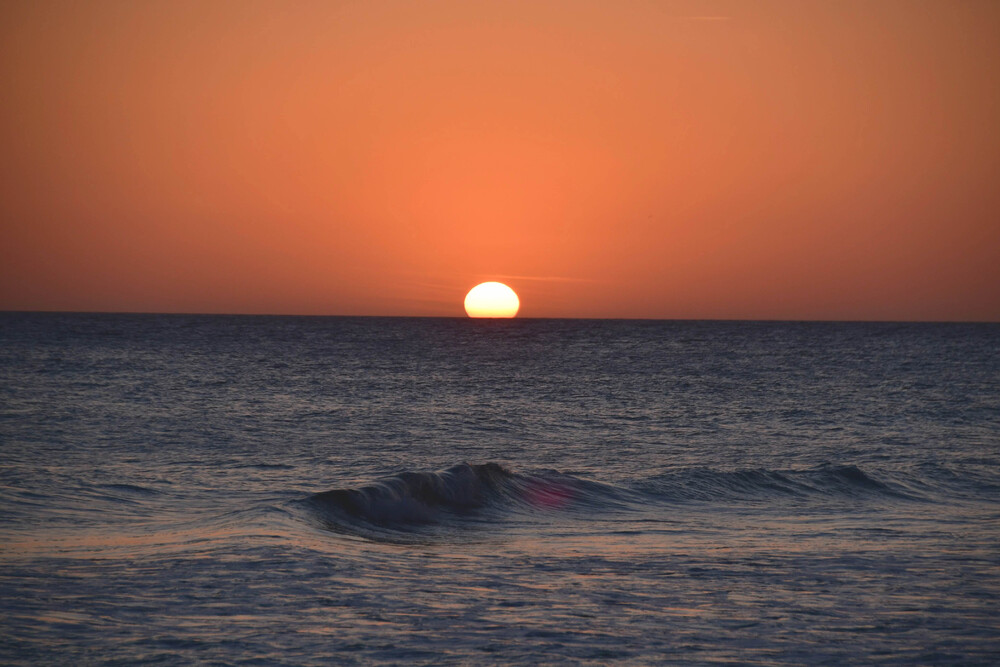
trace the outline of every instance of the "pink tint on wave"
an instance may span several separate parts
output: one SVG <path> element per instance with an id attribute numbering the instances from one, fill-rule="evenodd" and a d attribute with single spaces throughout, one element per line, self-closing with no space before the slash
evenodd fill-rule
<path id="1" fill-rule="evenodd" d="M 561 483 L 541 481 L 534 481 L 527 487 L 525 495 L 528 501 L 533 505 L 537 507 L 547 508 L 561 508 L 567 505 L 571 501 L 574 494 L 572 489 Z"/>

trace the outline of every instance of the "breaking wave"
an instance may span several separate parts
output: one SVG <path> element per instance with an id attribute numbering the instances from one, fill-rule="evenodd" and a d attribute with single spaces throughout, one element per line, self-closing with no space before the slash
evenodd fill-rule
<path id="1" fill-rule="evenodd" d="M 855 466 L 833 466 L 801 471 L 748 470 L 719 472 L 708 469 L 686 469 L 651 477 L 628 485 L 616 486 L 553 470 L 528 473 L 515 473 L 498 463 L 473 464 L 463 463 L 438 472 L 404 472 L 360 487 L 336 489 L 315 494 L 302 501 L 327 529 L 366 536 L 427 530 L 436 527 L 525 515 L 592 514 L 601 512 L 640 510 L 651 505 L 736 501 L 747 502 L 786 499 L 921 499 L 901 486 L 880 481 Z"/>

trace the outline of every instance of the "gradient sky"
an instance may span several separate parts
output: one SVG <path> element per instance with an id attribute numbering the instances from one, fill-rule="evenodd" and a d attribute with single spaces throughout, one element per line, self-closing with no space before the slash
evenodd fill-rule
<path id="1" fill-rule="evenodd" d="M 0 309 L 378 315 L 462 315 L 464 292 L 482 280 L 504 280 L 521 295 L 523 317 L 596 317 L 908 320 L 1000 320 L 1000 2 L 918 0 L 689 2 L 652 1 L 262 2 L 52 2 L 33 0 L 0 3 Z"/>

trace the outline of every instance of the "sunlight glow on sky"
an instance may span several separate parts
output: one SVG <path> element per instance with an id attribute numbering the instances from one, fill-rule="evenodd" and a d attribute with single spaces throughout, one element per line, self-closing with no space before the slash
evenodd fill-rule
<path id="1" fill-rule="evenodd" d="M 461 316 L 468 285 L 501 279 L 522 297 L 521 317 L 1000 320 L 1000 3 L 988 1 L 686 2 L 551 0 L 491 2 L 38 2 L 0 4 L 0 309 Z"/>

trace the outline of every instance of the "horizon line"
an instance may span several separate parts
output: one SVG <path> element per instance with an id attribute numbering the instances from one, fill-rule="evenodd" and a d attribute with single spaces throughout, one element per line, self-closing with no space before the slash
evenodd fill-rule
<path id="1" fill-rule="evenodd" d="M 465 315 L 435 315 L 335 314 L 217 312 L 188 312 L 89 310 L 34 310 L 0 309 L 0 315 L 109 315 L 204 317 L 323 318 L 412 319 L 450 319 L 499 321 L 532 320 L 613 321 L 677 322 L 736 322 L 759 323 L 810 323 L 853 324 L 1000 324 L 1000 320 L 943 320 L 887 319 L 759 318 L 708 317 L 704 318 L 678 317 L 597 317 L 575 316 L 517 316 L 509 318 L 472 318 Z"/>

